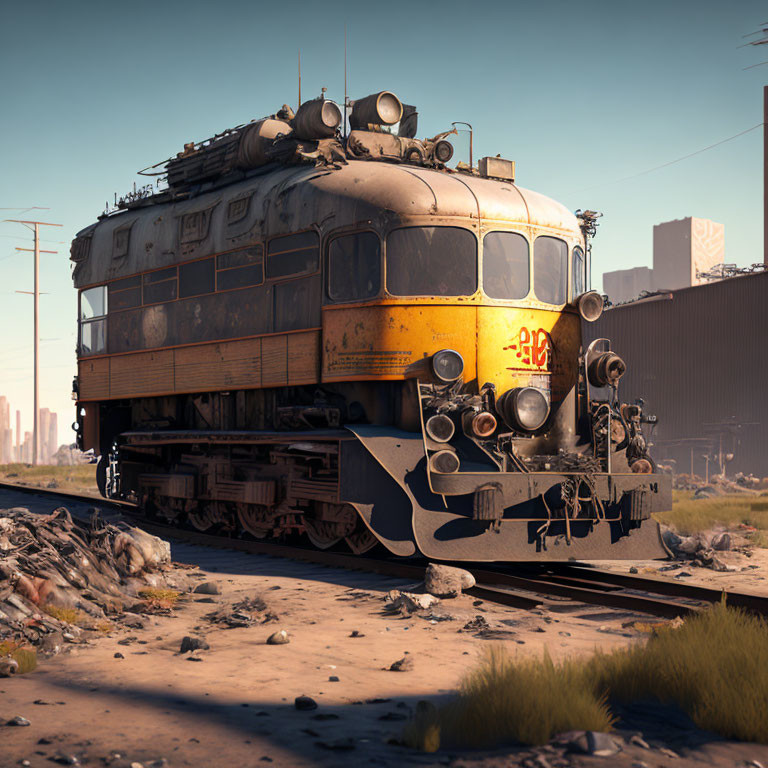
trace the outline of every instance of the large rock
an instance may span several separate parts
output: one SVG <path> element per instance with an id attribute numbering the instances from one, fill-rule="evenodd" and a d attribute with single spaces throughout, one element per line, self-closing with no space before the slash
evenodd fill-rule
<path id="1" fill-rule="evenodd" d="M 429 563 L 425 573 L 425 590 L 436 597 L 456 597 L 463 591 L 474 586 L 476 582 L 472 574 L 465 570 L 454 567 Z"/>

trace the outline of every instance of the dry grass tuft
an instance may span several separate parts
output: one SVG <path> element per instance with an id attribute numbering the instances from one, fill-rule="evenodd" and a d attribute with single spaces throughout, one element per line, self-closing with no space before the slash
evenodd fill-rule
<path id="1" fill-rule="evenodd" d="M 51 604 L 47 604 L 41 607 L 47 614 L 60 621 L 73 625 L 79 626 L 88 621 L 88 616 L 82 612 L 76 609 L 66 608 L 61 607 Z"/>
<path id="2" fill-rule="evenodd" d="M 419 712 L 403 733 L 405 744 L 422 750 L 441 741 L 445 747 L 491 747 L 512 742 L 543 744 L 558 732 L 573 730 L 609 730 L 615 720 L 609 708 L 610 700 L 627 702 L 652 699 L 678 705 L 699 726 L 728 738 L 768 743 L 768 622 L 722 603 L 686 620 L 681 626 L 653 632 L 647 642 L 610 653 L 597 653 L 589 659 L 554 663 L 547 654 L 537 659 L 512 658 L 503 647 L 490 648 L 476 669 L 467 674 L 454 701 L 432 715 Z"/>
<path id="3" fill-rule="evenodd" d="M 139 596 L 146 605 L 149 610 L 169 610 L 173 608 L 181 596 L 181 593 L 175 590 L 155 588 L 147 588 L 139 591 Z"/>
<path id="4" fill-rule="evenodd" d="M 18 666 L 17 674 L 23 674 L 34 670 L 37 666 L 37 655 L 35 650 L 31 648 L 22 646 L 21 644 L 10 641 L 2 641 L 0 644 L 0 658 L 11 656 L 17 662 Z"/>
<path id="5" fill-rule="evenodd" d="M 735 527 L 742 523 L 760 529 L 768 530 L 768 508 L 760 509 L 759 497 L 731 495 L 707 499 L 693 499 L 691 492 L 675 492 L 672 510 L 655 515 L 658 521 L 671 526 L 681 534 L 691 534 L 710 529 L 717 526 Z"/>

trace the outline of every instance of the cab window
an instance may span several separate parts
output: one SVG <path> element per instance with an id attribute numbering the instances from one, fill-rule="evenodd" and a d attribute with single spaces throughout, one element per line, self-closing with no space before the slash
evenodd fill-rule
<path id="1" fill-rule="evenodd" d="M 586 291 L 586 269 L 584 251 L 580 246 L 574 246 L 572 253 L 572 300 Z"/>
<path id="2" fill-rule="evenodd" d="M 409 227 L 391 231 L 386 240 L 387 287 L 391 294 L 399 296 L 467 296 L 475 293 L 477 286 L 477 242 L 473 233 L 468 230 L 454 227 Z"/>
<path id="3" fill-rule="evenodd" d="M 537 299 L 548 304 L 561 305 L 566 302 L 568 251 L 567 245 L 562 239 L 546 236 L 539 236 L 534 242 L 534 292 Z"/>
<path id="4" fill-rule="evenodd" d="M 380 242 L 378 236 L 370 231 L 338 237 L 331 241 L 328 254 L 328 295 L 332 301 L 350 301 L 363 300 L 374 297 L 379 293 L 381 278 Z"/>
<path id="5" fill-rule="evenodd" d="M 503 232 L 491 232 L 483 238 L 483 290 L 489 298 L 509 300 L 525 298 L 529 294 L 530 281 L 529 245 L 527 239 L 519 233 Z"/>
<path id="6" fill-rule="evenodd" d="M 80 352 L 82 356 L 99 354 L 106 351 L 106 324 L 107 304 L 107 286 L 99 286 L 82 291 L 80 295 Z"/>
<path id="7" fill-rule="evenodd" d="M 274 279 L 292 277 L 315 273 L 319 268 L 319 239 L 317 233 L 312 231 L 308 231 L 291 235 L 274 238 L 268 244 L 266 271 L 267 278 Z"/>

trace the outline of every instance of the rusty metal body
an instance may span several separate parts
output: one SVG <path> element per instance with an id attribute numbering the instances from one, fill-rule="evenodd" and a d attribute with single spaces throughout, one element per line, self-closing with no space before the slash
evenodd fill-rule
<path id="1" fill-rule="evenodd" d="M 379 542 L 401 556 L 421 553 L 437 559 L 519 560 L 664 556 L 664 549 L 649 513 L 670 503 L 664 478 L 630 471 L 628 448 L 594 436 L 604 412 L 618 406 L 592 397 L 586 384 L 577 296 L 583 290 L 585 239 L 579 219 L 555 201 L 507 182 L 446 170 L 429 155 L 430 139 L 418 157 L 357 159 L 362 143 L 375 148 L 379 132 L 348 150 L 325 133 L 313 149 L 280 133 L 259 157 L 289 143 L 301 165 L 272 163 L 185 188 L 205 166 L 207 154 L 187 154 L 177 190 L 140 202 L 81 231 L 73 244 L 74 282 L 81 291 L 81 333 L 77 387 L 81 445 L 103 455 L 100 479 L 104 494 L 139 499 L 162 516 L 201 528 L 243 529 L 260 538 L 304 531 L 321 548 L 344 540 L 357 553 Z M 456 435 L 440 445 L 426 436 L 423 422 L 437 412 L 456 421 Z M 518 423 L 509 393 L 521 393 L 527 407 L 545 409 L 543 422 L 532 429 Z M 439 471 L 438 450 L 455 455 L 456 473 Z M 448 371 L 461 361 L 459 376 L 435 379 L 439 352 Z M 510 263 L 527 280 L 513 286 L 505 271 Z M 486 432 L 475 436 L 467 426 L 483 415 Z M 241 149 L 260 128 L 249 127 L 238 140 Z M 210 154 L 222 158 L 220 140 L 211 144 Z"/>

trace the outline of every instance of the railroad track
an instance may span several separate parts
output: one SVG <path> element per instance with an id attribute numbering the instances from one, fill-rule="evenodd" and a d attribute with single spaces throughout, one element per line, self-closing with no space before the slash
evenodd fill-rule
<path id="1" fill-rule="evenodd" d="M 609 572 L 586 564 L 527 564 L 519 566 L 495 566 L 461 563 L 461 567 L 471 571 L 478 584 L 466 592 L 473 597 L 522 609 L 549 607 L 559 610 L 585 603 L 668 618 L 696 613 L 707 605 L 722 600 L 723 592 L 716 590 L 661 578 Z M 378 559 L 280 544 L 219 536 L 175 527 L 145 518 L 137 507 L 130 503 L 85 496 L 69 492 L 1 482 L 0 488 L 58 499 L 64 503 L 68 500 L 114 510 L 151 533 L 209 547 L 280 557 L 333 567 L 379 574 L 418 581 L 423 580 L 426 564 L 413 560 Z M 768 597 L 742 592 L 726 594 L 728 604 L 768 617 Z"/>

